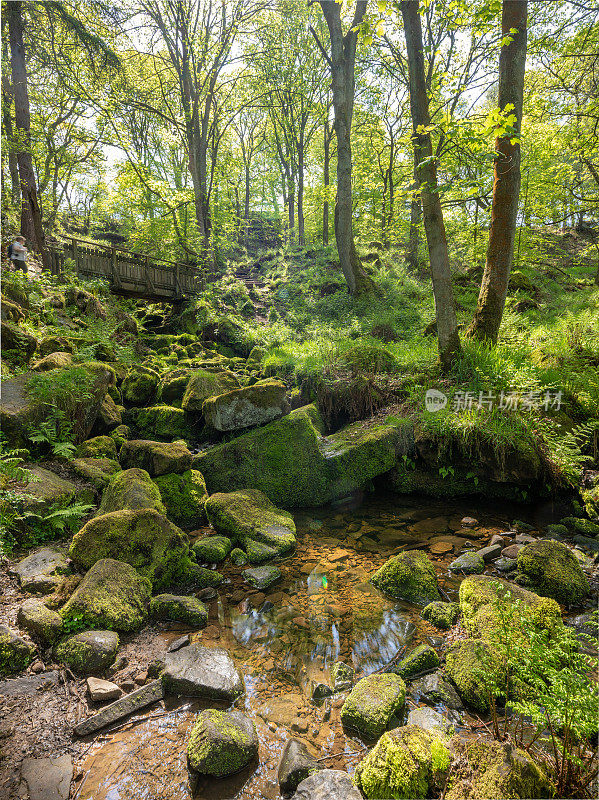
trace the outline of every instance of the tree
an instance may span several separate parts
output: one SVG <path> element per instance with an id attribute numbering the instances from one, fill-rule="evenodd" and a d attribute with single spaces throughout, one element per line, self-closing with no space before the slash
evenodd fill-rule
<path id="1" fill-rule="evenodd" d="M 494 179 L 491 219 L 487 257 L 474 319 L 468 331 L 469 336 L 496 344 L 504 309 L 513 257 L 521 177 L 520 132 L 521 128 L 527 43 L 527 19 L 528 5 L 526 0 L 503 0 L 501 28 L 502 38 L 499 62 L 499 86 L 498 105 L 500 114 L 498 134 L 495 142 Z"/>
<path id="2" fill-rule="evenodd" d="M 16 133 L 18 138 L 17 153 L 17 161 L 19 172 L 22 205 L 21 216 L 21 233 L 32 243 L 34 248 L 41 256 L 45 267 L 49 267 L 49 257 L 45 247 L 45 239 L 32 155 L 30 130 L 31 126 L 27 74 L 23 36 L 24 25 L 22 3 L 16 0 L 6 5 L 9 24 L 9 29 L 11 60 L 12 86 L 14 100 Z"/>
<path id="3" fill-rule="evenodd" d="M 368 0 L 357 0 L 353 19 L 347 32 L 343 33 L 340 3 L 320 0 L 320 5 L 328 27 L 330 43 L 330 55 L 325 49 L 313 27 L 311 30 L 324 57 L 329 66 L 332 80 L 332 94 L 334 114 L 334 127 L 337 143 L 337 188 L 334 223 L 338 255 L 351 294 L 357 296 L 373 289 L 374 284 L 362 267 L 355 245 L 352 214 L 352 172 L 351 129 L 355 97 L 355 64 L 358 32 L 357 28 L 364 19 Z"/>
<path id="4" fill-rule="evenodd" d="M 441 364 L 444 369 L 450 368 L 460 352 L 460 343 L 444 222 L 438 187 L 436 159 L 433 155 L 430 131 L 429 101 L 426 86 L 423 51 L 422 29 L 419 8 L 419 0 L 401 0 L 401 10 L 405 34 L 408 59 L 410 104 L 413 127 L 412 138 L 415 162 L 420 186 L 424 223 L 429 253 L 437 326 L 438 345 Z"/>

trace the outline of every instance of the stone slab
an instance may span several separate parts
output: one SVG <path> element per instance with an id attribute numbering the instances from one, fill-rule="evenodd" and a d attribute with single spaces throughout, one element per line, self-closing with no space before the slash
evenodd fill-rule
<path id="1" fill-rule="evenodd" d="M 129 715 L 140 710 L 153 703 L 163 699 L 164 693 L 162 681 L 158 679 L 136 690 L 107 706 L 96 714 L 77 724 L 74 728 L 74 732 L 79 736 L 86 736 L 120 720 Z"/>
<path id="2" fill-rule="evenodd" d="M 25 758 L 22 763 L 21 770 L 21 779 L 20 796 L 25 797 L 29 800 L 68 800 L 73 773 L 73 766 L 70 754 L 56 757 L 40 758 Z"/>

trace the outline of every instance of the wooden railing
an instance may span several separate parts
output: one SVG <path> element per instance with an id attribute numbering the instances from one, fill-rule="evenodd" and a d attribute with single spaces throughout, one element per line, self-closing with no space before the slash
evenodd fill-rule
<path id="1" fill-rule="evenodd" d="M 152 257 L 116 246 L 104 245 L 85 239 L 64 236 L 62 242 L 52 242 L 47 245 L 50 254 L 52 271 L 56 274 L 61 274 L 65 269 L 65 262 L 68 258 L 74 262 L 74 271 L 80 276 L 90 278 L 102 278 L 108 280 L 114 293 L 122 295 L 158 300 L 180 300 L 199 293 L 205 288 L 205 277 L 202 269 L 196 266 Z"/>

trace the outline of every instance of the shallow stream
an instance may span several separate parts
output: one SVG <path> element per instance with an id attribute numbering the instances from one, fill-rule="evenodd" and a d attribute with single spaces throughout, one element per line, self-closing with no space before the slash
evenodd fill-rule
<path id="1" fill-rule="evenodd" d="M 299 545 L 293 555 L 278 564 L 284 575 L 278 583 L 261 593 L 243 582 L 242 570 L 228 562 L 218 568 L 227 577 L 210 606 L 209 625 L 201 634 L 201 641 L 228 649 L 245 679 L 247 693 L 235 704 L 255 721 L 260 742 L 260 763 L 227 780 L 198 780 L 187 771 L 185 751 L 188 735 L 202 703 L 171 699 L 95 739 L 76 764 L 76 800 L 251 800 L 279 798 L 276 769 L 285 742 L 294 735 L 308 742 L 325 767 L 352 771 L 367 750 L 367 745 L 343 731 L 338 716 L 346 694 L 336 695 L 317 704 L 310 699 L 314 683 L 329 683 L 329 669 L 337 659 L 354 666 L 357 679 L 382 668 L 416 642 L 429 642 L 441 652 L 448 642 L 443 633 L 422 620 L 417 607 L 389 600 L 368 583 L 368 577 L 392 555 L 403 549 L 421 548 L 429 554 L 437 570 L 440 588 L 449 600 L 456 600 L 460 578 L 448 574 L 447 566 L 464 549 L 484 547 L 494 533 L 505 533 L 514 519 L 522 519 L 540 527 L 561 515 L 548 504 L 525 516 L 521 506 L 445 501 L 438 502 L 378 495 L 352 506 L 295 514 Z M 163 626 L 155 632 L 166 646 L 189 629 Z M 464 516 L 474 517 L 480 523 L 473 529 L 461 526 Z M 479 722 L 464 714 L 460 723 L 468 730 Z M 416 698 L 408 696 L 406 712 L 417 705 Z"/>

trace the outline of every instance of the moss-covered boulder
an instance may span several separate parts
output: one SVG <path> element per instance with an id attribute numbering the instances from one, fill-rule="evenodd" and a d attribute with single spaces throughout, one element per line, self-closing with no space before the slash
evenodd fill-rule
<path id="1" fill-rule="evenodd" d="M 33 643 L 21 637 L 4 625 L 0 625 L 0 676 L 4 677 L 16 674 L 24 670 L 31 662 L 35 655 L 35 647 Z"/>
<path id="2" fill-rule="evenodd" d="M 469 639 L 456 642 L 446 651 L 446 660 L 445 673 L 454 684 L 461 698 L 466 705 L 477 711 L 485 713 L 489 712 L 489 693 L 492 682 L 500 682 L 501 675 L 497 660 L 490 645 L 482 639 Z"/>
<path id="3" fill-rule="evenodd" d="M 274 550 L 272 556 L 285 554 L 294 548 L 296 543 L 295 532 L 295 525 L 292 515 L 275 507 L 265 494 L 255 489 L 247 489 L 229 493 L 217 493 L 210 496 L 206 503 L 206 513 L 211 524 L 217 532 L 242 545 L 247 552 L 250 563 L 259 563 L 266 558 L 259 559 L 253 558 L 252 545 L 258 543 Z"/>
<path id="4" fill-rule="evenodd" d="M 70 557 L 80 568 L 89 569 L 100 559 L 117 559 L 134 567 L 139 574 L 149 579 L 155 588 L 167 588 L 175 582 L 184 578 L 190 563 L 188 540 L 184 533 L 164 516 L 151 507 L 135 510 L 124 510 L 107 513 L 89 520 L 74 537 L 69 550 Z"/>
<path id="5" fill-rule="evenodd" d="M 550 629 L 553 625 L 561 623 L 561 614 L 559 606 L 554 600 L 540 596 L 504 579 L 490 576 L 477 575 L 465 578 L 460 585 L 459 594 L 459 606 L 462 616 L 462 623 L 473 637 L 492 638 L 497 628 L 498 604 L 513 604 L 517 601 L 534 610 L 534 618 L 540 626 Z"/>
<path id="6" fill-rule="evenodd" d="M 373 342 L 359 342 L 351 347 L 338 357 L 341 364 L 355 373 L 390 373 L 397 372 L 398 368 L 398 362 L 390 351 L 379 343 Z"/>
<path id="7" fill-rule="evenodd" d="M 151 594 L 151 585 L 148 579 L 139 575 L 133 567 L 126 563 L 109 558 L 105 558 L 96 562 L 87 573 L 61 611 L 64 621 L 75 620 L 92 628 L 113 630 L 126 632 L 136 630 L 144 624 L 147 618 L 147 608 Z"/>
<path id="8" fill-rule="evenodd" d="M 392 672 L 399 675 L 405 680 L 425 671 L 435 669 L 439 666 L 440 662 L 438 655 L 430 645 L 422 643 L 415 648 L 406 656 L 402 659 L 392 668 Z"/>
<path id="9" fill-rule="evenodd" d="M 109 484 L 111 476 L 121 471 L 120 464 L 115 460 L 103 457 L 94 458 L 75 458 L 70 460 L 69 465 L 74 472 L 80 477 L 91 484 L 97 489 L 103 489 Z"/>
<path id="10" fill-rule="evenodd" d="M 125 510 L 153 509 L 162 514 L 166 513 L 158 488 L 147 472 L 142 469 L 132 468 L 117 473 L 113 475 L 103 493 L 101 502 L 96 516 L 101 516 L 112 512 Z"/>
<path id="11" fill-rule="evenodd" d="M 58 336 L 42 337 L 38 347 L 38 352 L 41 357 L 47 356 L 54 353 L 61 352 L 66 352 L 72 354 L 74 351 L 73 343 L 64 337 Z"/>
<path id="12" fill-rule="evenodd" d="M 150 600 L 149 610 L 150 616 L 154 619 L 164 621 L 174 621 L 181 622 L 200 629 L 206 627 L 208 618 L 208 611 L 205 605 L 194 596 L 181 596 L 170 594 L 162 594 L 154 597 Z"/>
<path id="13" fill-rule="evenodd" d="M 122 424 L 122 416 L 121 407 L 117 406 L 114 400 L 108 392 L 103 399 L 99 409 L 93 432 L 99 434 L 107 434 Z"/>
<path id="14" fill-rule="evenodd" d="M 159 384 L 160 378 L 157 372 L 147 367 L 139 365 L 132 368 L 125 377 L 122 384 L 121 389 L 124 400 L 131 405 L 137 407 L 149 405 L 156 401 L 158 394 Z"/>
<path id="15" fill-rule="evenodd" d="M 34 598 L 28 598 L 20 607 L 17 613 L 17 621 L 20 626 L 32 636 L 47 644 L 52 644 L 60 635 L 62 631 L 63 621 L 60 614 L 48 608 L 41 600 Z"/>
<path id="16" fill-rule="evenodd" d="M 72 366 L 73 362 L 73 358 L 71 354 L 67 352 L 55 352 L 33 362 L 30 369 L 35 372 L 45 372 L 56 369 L 63 369 Z"/>
<path id="17" fill-rule="evenodd" d="M 208 494 L 203 476 L 198 470 L 191 469 L 180 474 L 174 473 L 157 476 L 154 481 L 166 510 L 167 516 L 178 525 L 189 527 L 198 527 L 206 522 L 205 502 L 208 498 Z"/>
<path id="18" fill-rule="evenodd" d="M 341 710 L 341 720 L 344 726 L 355 730 L 368 739 L 375 739 L 384 732 L 394 715 L 401 711 L 405 703 L 406 689 L 405 684 L 400 675 L 391 674 L 374 674 L 361 679 L 356 685 L 347 698 Z"/>
<path id="19" fill-rule="evenodd" d="M 27 362 L 31 357 L 35 351 L 38 343 L 36 337 L 26 331 L 17 324 L 9 321 L 2 320 L 0 324 L 1 338 L 1 346 L 4 358 L 10 361 Z"/>
<path id="20" fill-rule="evenodd" d="M 354 779 L 357 786 L 368 800 L 383 800 L 387 798 L 426 798 L 436 796 L 443 787 L 452 759 L 446 740 L 415 725 L 407 725 L 385 733 L 370 752 L 357 766 Z"/>
<path id="21" fill-rule="evenodd" d="M 120 450 L 125 441 L 131 440 L 131 430 L 129 426 L 125 425 L 118 425 L 115 429 L 110 432 L 110 436 L 114 441 L 118 451 Z"/>
<path id="22" fill-rule="evenodd" d="M 236 773 L 258 758 L 258 738 L 254 722 L 238 711 L 222 711 L 209 709 L 200 712 L 192 730 L 187 749 L 188 763 L 191 769 L 202 774 L 220 778 Z"/>
<path id="23" fill-rule="evenodd" d="M 76 484 L 57 475 L 48 469 L 36 465 L 28 469 L 31 476 L 24 490 L 24 510 L 37 514 L 48 513 L 52 507 L 66 507 L 74 500 L 78 492 L 78 488 Z M 91 494 L 84 499 L 91 499 Z"/>
<path id="24" fill-rule="evenodd" d="M 162 402 L 171 406 L 180 407 L 190 378 L 194 371 L 186 367 L 186 369 L 181 369 L 173 370 L 161 376 L 160 391 L 160 395 Z"/>
<path id="25" fill-rule="evenodd" d="M 572 551 L 565 545 L 559 542 L 550 540 L 539 540 L 524 546 L 518 553 L 517 559 L 518 573 L 516 580 L 542 595 L 553 598 L 562 604 L 577 605 L 590 593 L 589 583 Z"/>
<path id="26" fill-rule="evenodd" d="M 422 617 L 436 627 L 442 630 L 446 630 L 456 623 L 459 613 L 459 604 L 455 603 L 439 601 L 433 601 L 426 606 L 422 611 Z"/>
<path id="27" fill-rule="evenodd" d="M 231 559 L 232 563 L 238 566 L 243 566 L 248 563 L 247 554 L 240 548 L 232 548 L 231 555 Z"/>
<path id="28" fill-rule="evenodd" d="M 188 440 L 196 438 L 196 433 L 193 419 L 181 408 L 165 405 L 159 405 L 146 408 L 138 409 L 135 415 L 135 425 L 140 434 L 144 437 L 170 441 L 177 439 L 184 439 Z"/>
<path id="29" fill-rule="evenodd" d="M 441 599 L 437 583 L 437 578 L 434 566 L 427 555 L 419 550 L 403 552 L 388 560 L 370 579 L 372 584 L 386 594 L 395 599 L 402 600 L 418 605 L 422 605 Z"/>
<path id="30" fill-rule="evenodd" d="M 203 404 L 206 399 L 239 388 L 239 382 L 235 374 L 227 371 L 213 372 L 201 369 L 194 372 L 189 378 L 181 404 L 183 410 L 190 412 L 201 413 Z"/>
<path id="31" fill-rule="evenodd" d="M 286 388 L 282 381 L 272 380 L 266 380 L 256 384 L 227 392 L 207 399 L 203 403 L 202 410 L 205 420 L 210 426 L 219 431 L 229 431 L 238 430 L 264 424 L 280 418 L 289 409 L 285 398 Z"/>
<path id="32" fill-rule="evenodd" d="M 108 630 L 96 630 L 92 631 L 84 631 L 67 637 L 54 647 L 54 655 L 58 662 L 66 665 L 77 674 L 82 675 L 102 673 L 112 665 L 115 659 L 119 644 L 119 637 L 115 632 Z"/>
<path id="33" fill-rule="evenodd" d="M 131 440 L 123 443 L 119 456 L 121 464 L 126 468 L 138 468 L 146 470 L 152 477 L 172 473 L 181 473 L 190 469 L 192 465 L 192 456 L 184 441 L 176 441 L 170 444 L 146 440 Z"/>
<path id="34" fill-rule="evenodd" d="M 211 536 L 206 536 L 196 541 L 193 545 L 192 549 L 195 556 L 199 562 L 212 563 L 217 563 L 223 561 L 227 556 L 231 550 L 232 543 L 228 537 L 216 535 Z"/>
<path id="35" fill-rule="evenodd" d="M 522 798 L 554 798 L 555 790 L 542 768 L 523 750 L 515 747 L 511 744 L 481 739 L 462 738 L 456 735 L 451 741 L 450 746 L 454 759 L 451 779 L 448 784 L 445 796 L 448 800 L 518 800 Z"/>
<path id="36" fill-rule="evenodd" d="M 315 406 L 305 406 L 263 427 L 252 430 L 230 441 L 216 446 L 194 457 L 194 465 L 204 474 L 209 492 L 232 491 L 250 486 L 264 492 L 273 502 L 288 508 L 318 506 L 365 486 L 375 477 L 391 468 L 408 437 L 403 427 L 371 423 L 357 423 L 326 438 L 322 438 L 323 423 Z"/>
<path id="37" fill-rule="evenodd" d="M 77 447 L 76 454 L 77 457 L 89 457 L 94 458 L 99 457 L 103 457 L 117 460 L 117 451 L 115 443 L 111 437 L 102 435 L 94 437 L 83 442 Z"/>
<path id="38" fill-rule="evenodd" d="M 460 572 L 466 575 L 477 574 L 483 573 L 485 568 L 485 563 L 483 557 L 478 554 L 480 553 L 473 551 L 467 551 L 459 556 L 449 564 L 449 569 L 453 572 Z"/>

